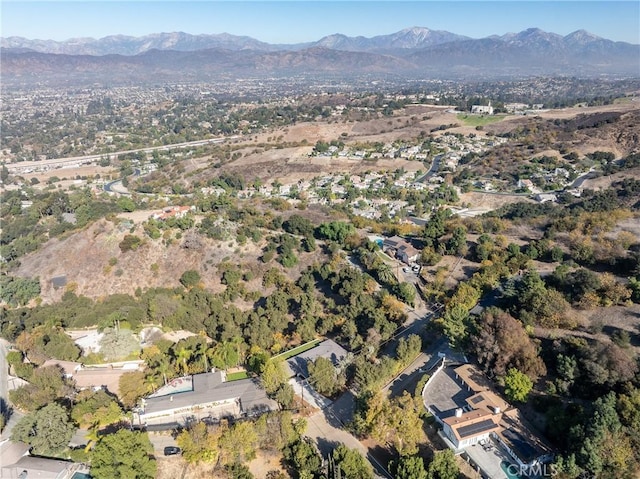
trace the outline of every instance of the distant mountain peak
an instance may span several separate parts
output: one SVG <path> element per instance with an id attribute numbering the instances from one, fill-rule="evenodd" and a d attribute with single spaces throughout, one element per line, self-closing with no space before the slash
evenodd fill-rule
<path id="1" fill-rule="evenodd" d="M 427 33 L 431 31 L 431 30 L 425 27 L 413 26 L 414 27 L 409 27 L 404 29 L 399 32 L 402 33 L 409 33 L 416 34 Z"/>
<path id="2" fill-rule="evenodd" d="M 603 40 L 602 38 L 587 31 L 583 29 L 579 29 L 565 36 L 564 39 L 571 42 L 584 44 L 589 42 Z"/>

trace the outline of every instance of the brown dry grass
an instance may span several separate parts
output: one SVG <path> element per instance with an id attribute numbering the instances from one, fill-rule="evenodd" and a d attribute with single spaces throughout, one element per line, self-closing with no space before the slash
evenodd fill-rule
<path id="1" fill-rule="evenodd" d="M 188 464 L 179 456 L 163 457 L 157 457 L 158 465 L 158 470 L 156 475 L 156 479 L 225 479 L 228 477 L 220 467 L 216 468 L 211 463 Z M 282 455 L 265 454 L 259 451 L 254 459 L 246 464 L 256 479 L 265 479 L 269 471 L 276 470 L 287 473 L 282 466 Z"/>
<path id="2" fill-rule="evenodd" d="M 144 243 L 136 251 L 122 252 L 118 245 L 130 230 L 105 220 L 100 220 L 85 229 L 62 238 L 53 239 L 44 244 L 38 251 L 21 259 L 16 275 L 24 277 L 40 277 L 42 290 L 41 297 L 45 303 L 59 301 L 66 290 L 70 289 L 81 295 L 96 299 L 112 294 L 120 293 L 133 295 L 138 287 L 142 289 L 157 287 L 173 288 L 179 286 L 179 278 L 184 271 L 192 269 L 200 273 L 204 287 L 214 292 L 224 291 L 216 266 L 224 261 L 251 266 L 257 279 L 249 283 L 248 289 L 261 290 L 260 279 L 265 270 L 278 264 L 274 262 L 265 265 L 259 260 L 266 239 L 256 245 L 249 240 L 242 246 L 231 240 L 217 241 L 201 237 L 202 248 L 197 250 L 182 248 L 182 240 L 176 240 L 170 245 L 165 245 L 162 239 L 152 240 L 145 236 L 140 225 L 135 226 L 134 234 L 144 239 Z M 314 262 L 321 253 L 317 251 L 312 253 L 299 253 L 299 265 L 287 271 L 287 275 L 295 279 L 306 267 Z M 51 284 L 51 278 L 66 275 L 68 283 L 66 288 L 54 289 Z M 111 257 L 118 261 L 113 267 L 109 265 Z"/>

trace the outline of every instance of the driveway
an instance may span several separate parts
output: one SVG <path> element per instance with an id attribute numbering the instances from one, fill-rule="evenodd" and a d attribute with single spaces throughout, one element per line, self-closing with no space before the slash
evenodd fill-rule
<path id="1" fill-rule="evenodd" d="M 348 432 L 342 429 L 342 425 L 338 420 L 331 412 L 330 407 L 326 410 L 320 411 L 307 418 L 307 427 L 305 435 L 312 439 L 317 445 L 324 458 L 338 445 L 343 444 L 351 449 L 355 449 L 368 459 L 379 477 L 393 479 L 393 478 L 376 459 L 372 456 L 370 452 L 358 439 Z"/>
<path id="2" fill-rule="evenodd" d="M 5 427 L 2 432 L 0 439 L 4 440 L 10 437 L 12 429 L 24 415 L 11 407 L 9 401 L 8 392 L 9 388 L 8 381 L 9 383 L 8 364 L 6 358 L 8 342 L 0 338 L 0 410 L 7 420 Z M 18 378 L 13 378 L 21 382 Z"/>

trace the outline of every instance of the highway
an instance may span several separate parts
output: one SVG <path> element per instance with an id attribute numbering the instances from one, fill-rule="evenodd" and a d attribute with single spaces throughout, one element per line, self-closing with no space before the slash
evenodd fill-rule
<path id="1" fill-rule="evenodd" d="M 75 157 L 59 158 L 44 160 L 26 162 L 10 163 L 6 165 L 10 173 L 19 173 L 27 170 L 36 171 L 43 168 L 58 168 L 71 165 L 89 164 L 98 161 L 103 158 L 116 159 L 118 156 L 135 153 L 151 153 L 155 151 L 169 151 L 175 149 L 179 149 L 221 143 L 227 140 L 240 138 L 238 135 L 226 138 L 224 137 L 165 145 L 113 152 Z"/>

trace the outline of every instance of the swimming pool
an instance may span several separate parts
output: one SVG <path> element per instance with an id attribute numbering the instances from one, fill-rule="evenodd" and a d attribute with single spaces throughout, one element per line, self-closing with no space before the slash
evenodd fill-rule
<path id="1" fill-rule="evenodd" d="M 522 476 L 519 475 L 514 472 L 519 470 L 519 467 L 513 464 L 511 464 L 505 461 L 501 461 L 501 467 L 505 474 L 509 479 L 522 479 Z"/>

